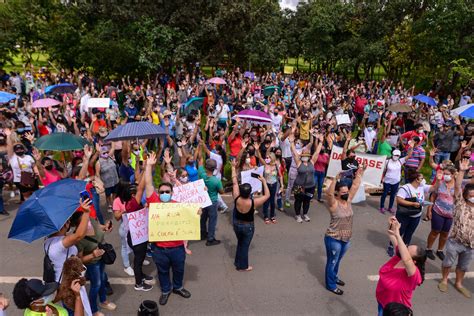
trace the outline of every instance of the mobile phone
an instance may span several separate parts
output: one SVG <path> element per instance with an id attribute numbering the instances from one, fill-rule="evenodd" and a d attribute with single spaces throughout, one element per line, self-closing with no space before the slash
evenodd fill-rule
<path id="1" fill-rule="evenodd" d="M 84 202 L 87 199 L 91 200 L 91 197 L 88 191 L 84 190 L 85 191 L 80 192 L 80 197 Z"/>
<path id="2" fill-rule="evenodd" d="M 111 229 L 113 224 L 111 220 L 108 221 L 107 229 L 110 230 Z"/>
<path id="3" fill-rule="evenodd" d="M 259 174 L 255 173 L 251 173 L 251 177 L 259 179 L 258 178 L 261 176 Z"/>

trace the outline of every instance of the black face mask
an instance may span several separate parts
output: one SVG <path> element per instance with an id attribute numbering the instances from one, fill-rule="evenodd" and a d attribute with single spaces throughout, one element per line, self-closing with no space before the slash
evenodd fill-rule
<path id="1" fill-rule="evenodd" d="M 347 201 L 349 197 L 349 194 L 347 193 L 345 194 L 340 195 L 340 198 L 345 201 Z"/>
<path id="2" fill-rule="evenodd" d="M 46 170 L 51 171 L 53 169 L 53 165 L 49 165 L 44 167 Z"/>
<path id="3" fill-rule="evenodd" d="M 255 150 L 250 150 L 248 151 L 249 155 L 254 155 L 255 154 Z"/>
<path id="4" fill-rule="evenodd" d="M 19 156 L 23 156 L 25 153 L 25 151 L 23 150 L 19 150 L 15 151 L 15 154 Z"/>

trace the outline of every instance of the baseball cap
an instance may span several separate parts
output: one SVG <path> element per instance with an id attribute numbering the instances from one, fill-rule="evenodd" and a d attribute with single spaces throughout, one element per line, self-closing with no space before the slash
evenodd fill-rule
<path id="1" fill-rule="evenodd" d="M 401 154 L 400 150 L 397 149 L 393 151 L 392 155 L 395 156 L 400 156 Z"/>
<path id="2" fill-rule="evenodd" d="M 58 288 L 59 284 L 56 282 L 51 282 L 47 283 L 41 280 L 37 279 L 31 279 L 27 281 L 27 286 L 31 301 L 33 301 L 45 296 L 47 296 L 55 292 Z"/>

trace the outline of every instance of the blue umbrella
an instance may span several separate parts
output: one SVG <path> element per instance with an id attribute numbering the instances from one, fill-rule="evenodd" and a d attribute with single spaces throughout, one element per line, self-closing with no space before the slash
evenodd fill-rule
<path id="1" fill-rule="evenodd" d="M 30 243 L 36 240 L 50 235 L 60 230 L 66 222 L 77 209 L 79 206 L 80 192 L 85 190 L 86 182 L 72 179 L 65 179 L 53 183 L 33 193 L 21 206 L 15 218 L 9 233 L 8 238 L 24 241 Z"/>
<path id="2" fill-rule="evenodd" d="M 45 94 L 57 94 L 72 93 L 78 88 L 74 85 L 69 83 L 62 83 L 60 84 L 52 85 L 45 88 Z"/>
<path id="3" fill-rule="evenodd" d="M 420 102 L 425 103 L 431 106 L 436 106 L 437 104 L 436 100 L 428 96 L 421 94 L 419 94 L 415 96 L 412 98 Z"/>
<path id="4" fill-rule="evenodd" d="M 183 111 L 185 115 L 187 115 L 193 110 L 198 110 L 202 107 L 204 100 L 204 98 L 202 97 L 194 97 L 190 99 L 184 104 L 184 109 Z"/>
<path id="5" fill-rule="evenodd" d="M 155 138 L 161 135 L 167 134 L 163 127 L 149 122 L 132 122 L 124 125 L 121 125 L 111 131 L 105 139 L 105 141 L 118 141 L 125 140 L 142 139 L 146 139 Z"/>
<path id="6" fill-rule="evenodd" d="M 0 91 L 0 103 L 6 103 L 16 98 L 16 95 L 2 91 Z"/>
<path id="7" fill-rule="evenodd" d="M 473 103 L 462 106 L 451 111 L 451 114 L 455 113 L 456 114 L 462 117 L 469 119 L 474 119 L 474 103 Z"/>

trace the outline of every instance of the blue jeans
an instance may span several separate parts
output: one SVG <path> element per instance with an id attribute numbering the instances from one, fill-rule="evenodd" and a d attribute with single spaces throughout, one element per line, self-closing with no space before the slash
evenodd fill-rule
<path id="1" fill-rule="evenodd" d="M 242 223 L 234 222 L 233 226 L 237 239 L 237 245 L 235 259 L 234 264 L 236 268 L 240 270 L 247 269 L 249 265 L 248 262 L 248 255 L 250 244 L 252 240 L 254 233 L 255 228 L 253 223 Z"/>
<path id="2" fill-rule="evenodd" d="M 92 200 L 94 207 L 96 211 L 97 217 L 100 223 L 100 224 L 104 225 L 105 224 L 104 219 L 102 213 L 100 209 L 100 197 L 95 188 L 93 188 L 91 189 L 92 195 Z"/>
<path id="3" fill-rule="evenodd" d="M 398 191 L 399 183 L 393 184 L 383 183 L 383 192 L 381 196 L 380 203 L 380 208 L 384 208 L 385 204 L 385 200 L 388 194 L 390 193 L 389 205 L 389 209 L 393 208 L 394 203 L 397 192 Z"/>
<path id="4" fill-rule="evenodd" d="M 317 188 L 317 200 L 321 200 L 322 196 L 322 193 L 325 176 L 325 172 L 315 171 L 314 174 L 315 181 Z"/>
<path id="5" fill-rule="evenodd" d="M 207 235 L 207 241 L 211 241 L 215 239 L 215 232 L 217 224 L 217 207 L 218 203 L 217 201 L 211 203 L 213 204 L 203 209 L 200 221 L 201 229 L 201 236 L 208 234 Z"/>
<path id="6" fill-rule="evenodd" d="M 159 247 L 154 244 L 152 246 L 152 256 L 158 271 L 158 277 L 162 293 L 166 294 L 170 293 L 173 289 L 178 290 L 183 289 L 183 284 L 186 254 L 185 253 L 184 245 L 170 248 L 165 248 Z M 170 267 L 173 274 L 173 279 L 172 284 L 170 277 Z"/>
<path id="7" fill-rule="evenodd" d="M 274 218 L 275 216 L 275 203 L 276 195 L 278 184 L 278 182 L 277 182 L 273 184 L 267 184 L 268 187 L 270 192 L 270 198 L 266 201 L 265 202 L 263 206 L 263 215 L 265 219 L 268 218 Z M 268 209 L 270 205 L 270 213 L 269 215 Z"/>
<path id="8" fill-rule="evenodd" d="M 282 209 L 283 208 L 283 204 L 282 195 L 280 191 L 281 189 L 281 185 L 280 187 L 279 181 L 277 187 L 276 199 L 277 207 L 278 209 Z"/>
<path id="9" fill-rule="evenodd" d="M 121 255 L 124 268 L 126 268 L 130 267 L 130 264 L 129 255 L 132 251 L 128 244 L 127 240 L 128 228 L 122 221 L 120 224 L 119 229 L 119 233 L 121 241 Z"/>
<path id="10" fill-rule="evenodd" d="M 378 316 L 383 316 L 383 308 L 381 304 L 379 302 L 378 304 Z"/>
<path id="11" fill-rule="evenodd" d="M 326 288 L 331 291 L 336 289 L 337 287 L 339 265 L 344 255 L 350 246 L 350 242 L 346 242 L 338 240 L 328 236 L 325 236 L 324 239 L 326 249 L 327 259 L 325 271 L 325 276 Z"/>
<path id="12" fill-rule="evenodd" d="M 105 265 L 100 260 L 99 262 L 91 264 L 86 265 L 87 268 L 86 275 L 90 282 L 89 299 L 92 313 L 96 313 L 98 310 L 97 297 L 101 303 L 106 302 L 106 285 L 107 279 L 105 271 Z"/>
<path id="13" fill-rule="evenodd" d="M 410 244 L 412 237 L 416 229 L 420 222 L 421 216 L 417 217 L 412 217 L 404 215 L 401 214 L 397 212 L 396 214 L 396 218 L 400 223 L 401 224 L 400 229 L 400 235 L 401 235 L 404 242 L 407 246 Z"/>

